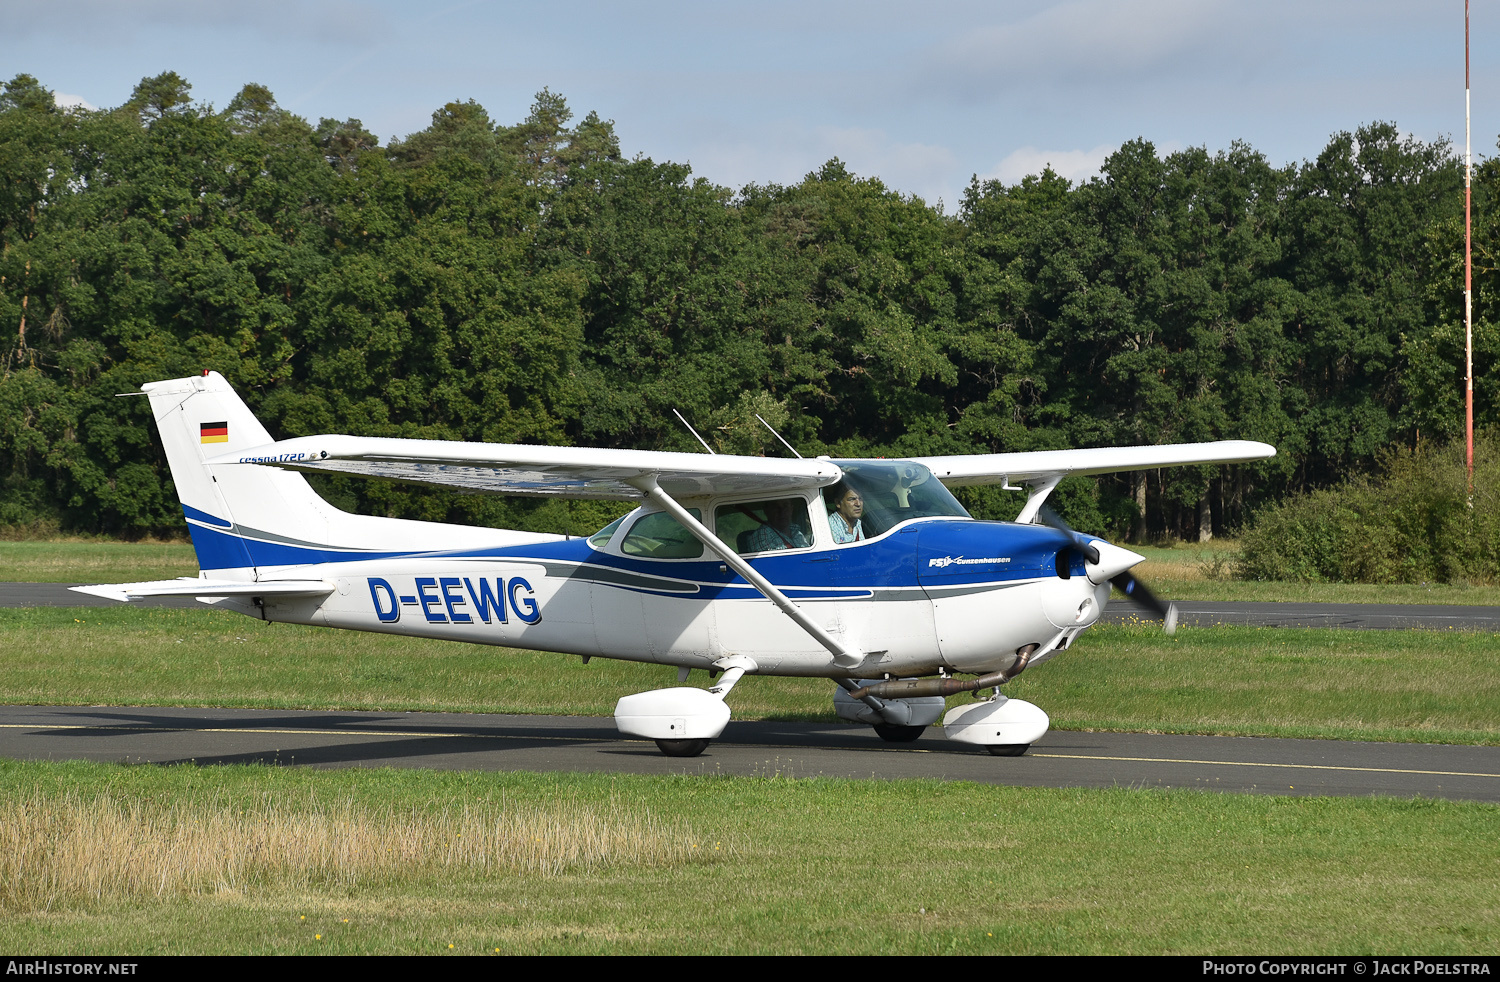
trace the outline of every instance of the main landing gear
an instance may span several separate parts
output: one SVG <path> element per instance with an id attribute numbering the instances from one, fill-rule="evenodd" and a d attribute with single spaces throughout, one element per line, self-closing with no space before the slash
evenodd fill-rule
<path id="1" fill-rule="evenodd" d="M 679 687 L 655 690 L 621 697 L 615 711 L 616 726 L 622 734 L 654 740 L 662 754 L 669 757 L 688 758 L 699 756 L 722 732 L 730 719 L 730 711 L 724 699 L 743 674 L 756 668 L 756 662 L 742 656 L 731 656 L 715 663 L 714 667 L 724 672 L 717 684 L 709 689 Z M 685 680 L 685 672 L 678 677 Z"/>
<path id="2" fill-rule="evenodd" d="M 958 707 L 944 714 L 945 700 L 941 695 L 900 696 L 888 691 L 881 697 L 864 690 L 879 685 L 889 687 L 896 683 L 839 679 L 834 708 L 841 718 L 870 725 L 883 742 L 910 743 L 921 737 L 927 727 L 942 717 L 944 734 L 949 740 L 983 747 L 992 756 L 1020 757 L 1051 725 L 1046 713 L 1031 703 L 1006 697 L 997 691 L 993 698 Z M 724 697 L 745 673 L 756 669 L 753 660 L 735 655 L 714 664 L 723 674 L 717 685 L 709 689 L 682 687 L 662 689 L 621 697 L 614 716 L 620 733 L 652 740 L 665 757 L 690 758 L 700 755 L 724 731 L 731 714 Z M 898 680 L 909 688 L 921 692 L 920 686 L 932 687 L 932 680 Z M 860 691 L 859 699 L 850 693 Z"/>
<path id="3" fill-rule="evenodd" d="M 654 741 L 663 755 L 670 757 L 689 758 L 698 756 L 708 747 L 711 741 L 706 739 L 658 739 Z"/>

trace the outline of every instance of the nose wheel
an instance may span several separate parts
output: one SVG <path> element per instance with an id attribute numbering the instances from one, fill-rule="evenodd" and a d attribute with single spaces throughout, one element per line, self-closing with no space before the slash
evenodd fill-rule
<path id="1" fill-rule="evenodd" d="M 877 723 L 872 725 L 876 733 L 883 741 L 897 743 L 906 743 L 916 741 L 925 730 L 926 726 Z"/>
<path id="2" fill-rule="evenodd" d="M 1023 755 L 1029 750 L 1030 744 L 1017 744 L 1015 745 L 987 745 L 986 748 L 991 755 L 1006 757 L 1018 757 Z"/>

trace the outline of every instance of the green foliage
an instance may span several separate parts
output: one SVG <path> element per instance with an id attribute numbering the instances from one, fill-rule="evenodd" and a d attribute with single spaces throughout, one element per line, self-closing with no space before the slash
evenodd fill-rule
<path id="1" fill-rule="evenodd" d="M 1287 252 L 1294 265 L 1288 278 L 1297 289 L 1290 332 L 1300 356 L 1294 378 L 1323 397 L 1306 405 L 1301 425 L 1310 455 L 1324 461 L 1323 481 L 1336 478 L 1339 469 L 1366 462 L 1395 435 L 1401 391 L 1399 349 L 1403 336 L 1419 336 L 1432 321 L 1422 286 L 1428 260 L 1427 234 L 1434 224 L 1456 216 L 1462 200 L 1459 164 L 1445 142 L 1425 145 L 1412 138 L 1402 140 L 1394 123 L 1378 123 L 1336 135 L 1315 162 L 1301 171 L 1289 209 Z"/>
<path id="2" fill-rule="evenodd" d="M 1382 454 L 1380 474 L 1355 477 L 1335 487 L 1292 497 L 1257 514 L 1241 538 L 1242 552 L 1237 574 L 1245 579 L 1360 582 L 1364 583 L 1495 582 L 1500 576 L 1500 436 L 1492 430 L 1476 441 L 1474 488 L 1471 505 L 1463 444 L 1452 444 L 1438 450 L 1426 445 L 1414 450 L 1397 447 Z"/>
<path id="3" fill-rule="evenodd" d="M 31 112 L 55 112 L 57 108 L 52 92 L 44 88 L 38 80 L 28 74 L 22 73 L 0 87 L 0 112 L 19 110 Z"/>
<path id="4" fill-rule="evenodd" d="M 265 85 L 247 83 L 222 112 L 191 101 L 191 84 L 167 71 L 142 80 L 123 107 L 103 112 L 61 111 L 40 81 L 20 74 L 0 89 L 0 525 L 55 522 L 70 530 L 144 536 L 180 528 L 176 499 L 143 402 L 113 397 L 148 381 L 214 369 L 226 374 L 278 438 L 332 431 L 407 437 L 698 450 L 671 412 L 678 409 L 723 452 L 785 454 L 754 416 L 763 416 L 804 454 L 867 455 L 970 453 L 1241 438 L 1276 444 L 1275 461 L 1068 482 L 1058 493 L 1058 508 L 1080 528 L 1139 539 L 1196 533 L 1204 509 L 1220 532 L 1288 491 L 1320 487 L 1371 468 L 1392 439 L 1454 433 L 1456 163 L 1446 144 L 1419 144 L 1383 122 L 1336 135 L 1313 163 L 1278 169 L 1246 145 L 1160 154 L 1144 139 L 1122 145 L 1097 179 L 1076 186 L 1047 170 L 1012 186 L 975 180 L 953 217 L 832 160 L 794 185 L 721 189 L 676 163 L 623 159 L 612 121 L 575 114 L 562 96 L 543 88 L 523 121 L 507 126 L 470 99 L 443 105 L 427 128 L 384 145 L 356 119 L 308 122 L 280 107 Z M 373 513 L 586 533 L 598 506 L 463 497 L 372 482 L 328 481 L 323 488 L 343 507 Z M 1498 422 L 1493 360 L 1500 347 L 1492 267 L 1480 263 L 1479 421 Z M 1486 188 L 1500 181 L 1500 165 L 1485 165 L 1477 192 L 1481 249 L 1500 250 L 1500 214 Z M 977 489 L 965 498 L 979 515 L 1010 518 L 1019 507 L 1003 492 Z"/>
<path id="5" fill-rule="evenodd" d="M 139 115 L 142 122 L 148 125 L 171 114 L 184 112 L 190 104 L 191 84 L 173 72 L 169 71 L 154 77 L 142 79 L 123 108 Z"/>

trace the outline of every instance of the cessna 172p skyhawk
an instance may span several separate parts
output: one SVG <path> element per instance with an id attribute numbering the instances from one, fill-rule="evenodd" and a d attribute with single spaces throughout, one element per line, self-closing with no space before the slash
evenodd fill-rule
<path id="1" fill-rule="evenodd" d="M 1274 456 L 1274 447 L 1248 441 L 884 460 L 781 459 L 692 453 L 507 445 L 325 435 L 275 442 L 219 374 L 145 384 L 201 568 L 199 578 L 74 588 L 114 600 L 187 595 L 262 619 L 650 662 L 679 667 L 679 683 L 696 667 L 718 679 L 712 688 L 677 687 L 624 696 L 614 714 L 621 733 L 654 740 L 669 756 L 694 756 L 721 734 L 731 715 L 724 698 L 744 674 L 830 677 L 840 717 L 870 724 L 887 740 L 911 740 L 943 715 L 946 736 L 1003 755 L 1019 754 L 1048 730 L 1048 716 L 1033 704 L 1001 695 L 999 685 L 1070 646 L 1101 615 L 1113 584 L 1142 595 L 1174 620 L 1127 572 L 1143 557 L 1102 540 L 1038 522 L 1046 497 L 1063 477 L 1180 465 L 1244 462 Z M 629 500 L 640 507 L 588 538 L 360 516 L 337 510 L 318 496 L 298 471 L 354 474 L 487 493 Z M 1014 523 L 971 519 L 947 485 L 1028 485 L 1030 496 Z M 946 694 L 994 690 L 994 695 L 943 713 Z"/>

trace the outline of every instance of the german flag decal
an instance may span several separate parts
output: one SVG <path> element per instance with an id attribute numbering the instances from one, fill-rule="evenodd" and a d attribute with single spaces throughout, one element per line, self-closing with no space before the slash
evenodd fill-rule
<path id="1" fill-rule="evenodd" d="M 227 420 L 218 422 L 205 422 L 200 425 L 200 439 L 203 444 L 228 442 L 228 431 Z"/>

